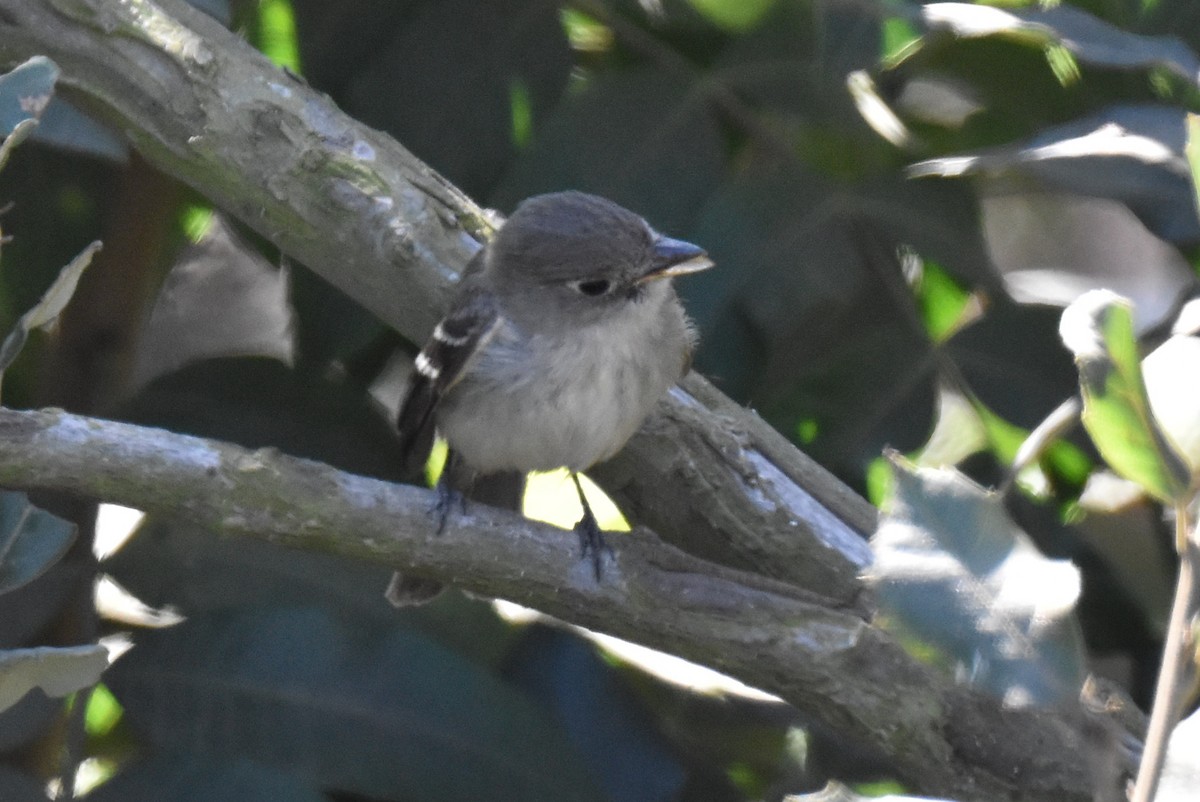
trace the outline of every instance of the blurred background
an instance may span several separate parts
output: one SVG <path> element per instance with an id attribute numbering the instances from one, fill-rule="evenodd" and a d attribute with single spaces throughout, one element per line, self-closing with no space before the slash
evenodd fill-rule
<path id="1" fill-rule="evenodd" d="M 890 492 L 885 447 L 928 465 L 955 465 L 984 487 L 1004 484 L 1021 440 L 1079 387 L 1074 362 L 1057 335 L 1062 307 L 1090 287 L 1109 287 L 1135 300 L 1138 331 L 1152 344 L 1193 292 L 1200 225 L 1185 156 L 1187 110 L 1197 108 L 1200 5 L 1188 0 L 1080 2 L 1047 8 L 854 0 L 279 0 L 196 3 L 363 122 L 388 132 L 482 205 L 507 213 L 528 195 L 571 187 L 604 195 L 644 215 L 658 230 L 705 246 L 719 266 L 677 285 L 702 333 L 695 368 L 767 420 L 858 492 L 879 504 Z M 179 799 L 401 800 L 510 799 L 769 800 L 819 787 L 831 777 L 889 790 L 887 764 L 811 726 L 784 704 L 706 677 L 655 672 L 568 629 L 451 592 L 426 607 L 398 612 L 383 603 L 387 570 L 213 537 L 174 519 L 139 519 L 132 539 L 96 563 L 92 506 L 48 497 L 36 501 L 81 525 L 82 537 L 54 570 L 2 600 L 0 647 L 76 643 L 130 627 L 94 612 L 92 585 L 99 572 L 158 612 L 138 620 L 177 625 L 143 628 L 97 690 L 64 704 L 34 693 L 0 716 L 0 790 L 4 799 L 45 798 L 37 778 L 54 775 L 72 720 L 84 729 L 70 750 L 89 767 L 82 784 L 96 800 Z M 279 450 L 388 480 L 400 477 L 386 410 L 398 391 L 395 369 L 415 348 L 331 286 L 147 163 L 79 110 L 57 100 L 0 174 L 4 235 L 0 322 L 7 329 L 88 241 L 105 242 L 53 336 L 35 335 L 5 381 L 8 407 L 52 406 Z M 1007 512 L 1043 554 L 1079 567 L 1079 660 L 1147 704 L 1175 574 L 1170 532 L 1157 505 L 1109 476 L 1079 430 L 1051 445 L 1003 497 Z M 538 507 L 554 518 L 557 491 L 541 482 Z"/>

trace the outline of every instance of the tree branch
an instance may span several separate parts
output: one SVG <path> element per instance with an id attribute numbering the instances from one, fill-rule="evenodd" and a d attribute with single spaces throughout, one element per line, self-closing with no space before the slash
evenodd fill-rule
<path id="1" fill-rule="evenodd" d="M 177 0 L 138 4 L 85 0 L 0 0 L 0 60 L 13 65 L 36 53 L 50 56 L 63 68 L 60 88 L 124 134 L 149 161 L 189 184 L 350 295 L 413 341 L 422 341 L 434 325 L 456 275 L 491 229 L 478 207 L 392 139 L 342 114 L 330 100 L 285 74 L 215 21 Z M 624 453 L 596 476 L 632 519 L 647 523 L 668 540 L 704 557 L 794 582 L 852 609 L 871 607 L 858 576 L 871 557 L 862 537 L 874 529 L 874 509 L 758 419 L 693 374 Z"/>
<path id="2" fill-rule="evenodd" d="M 890 638 L 855 615 L 825 606 L 822 600 L 787 583 L 707 562 L 678 550 L 644 529 L 610 538 L 615 556 L 600 584 L 593 580 L 591 564 L 577 558 L 575 539 L 562 530 L 475 503 L 439 536 L 432 536 L 429 510 L 435 497 L 427 490 L 344 473 L 319 463 L 145 427 L 81 417 L 58 411 L 0 411 L 0 485 L 28 488 L 51 488 L 187 518 L 220 534 L 251 537 L 290 547 L 371 561 L 487 595 L 519 602 L 567 620 L 692 659 L 775 693 L 852 740 L 889 756 L 914 787 L 963 800 L 1009 798 L 1064 801 L 1093 799 L 1088 765 L 1081 758 L 1089 731 L 1084 720 L 1042 711 L 1002 710 L 998 701 L 954 686 L 907 655 Z"/>
<path id="3" fill-rule="evenodd" d="M 55 488 L 147 509 L 184 513 L 220 531 L 367 559 L 545 610 L 560 617 L 689 657 L 781 695 L 806 714 L 888 755 L 913 787 L 965 799 L 1091 800 L 1088 765 L 1081 757 L 1091 729 L 1075 715 L 1003 710 L 997 702 L 957 687 L 915 661 L 859 615 L 872 606 L 857 575 L 871 558 L 862 537 L 874 528 L 874 510 L 752 414 L 693 374 L 677 387 L 620 456 L 595 475 L 633 518 L 691 553 L 749 571 L 721 568 L 664 544 L 645 531 L 618 540 L 612 580 L 597 586 L 580 570 L 571 539 L 557 530 L 477 506 L 442 538 L 427 537 L 427 492 L 338 473 L 325 466 L 167 433 L 53 413 L 0 412 L 0 484 Z M 0 0 L 0 63 L 15 64 L 35 54 L 50 55 L 63 69 L 60 87 L 119 131 L 153 164 L 188 183 L 417 342 L 432 328 L 455 274 L 492 230 L 477 206 L 392 140 L 345 116 L 328 99 L 283 73 L 235 36 L 178 0 L 130 3 L 111 0 Z"/>

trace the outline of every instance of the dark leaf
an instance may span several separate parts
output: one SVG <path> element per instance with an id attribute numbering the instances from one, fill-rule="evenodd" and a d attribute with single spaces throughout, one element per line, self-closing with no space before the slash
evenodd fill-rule
<path id="1" fill-rule="evenodd" d="M 279 769 L 259 764 L 251 760 L 235 756 L 226 760 L 186 753 L 167 752 L 133 762 L 86 797 L 93 802 L 159 802 L 164 799 L 173 802 L 283 802 L 329 802 L 329 798 L 323 794 L 307 780 Z"/>
<path id="2" fill-rule="evenodd" d="M 1092 472 L 1078 501 L 1083 517 L 1070 528 L 1103 565 L 1105 572 L 1091 571 L 1084 598 L 1098 586 L 1105 597 L 1093 599 L 1104 617 L 1095 623 L 1098 640 L 1115 637 L 1122 628 L 1116 622 L 1138 616 L 1150 632 L 1161 633 L 1166 629 L 1175 572 L 1173 549 L 1165 532 L 1160 507 L 1147 498 L 1138 485 L 1118 477 L 1108 470 Z"/>
<path id="3" fill-rule="evenodd" d="M 1042 304 L 1065 307 L 1089 289 L 1113 289 L 1133 298 L 1137 305 L 1137 330 L 1147 331 L 1170 319 L 1180 298 L 1197 289 L 1197 278 L 1181 252 L 1174 246 L 1153 235 L 1124 203 L 1106 199 L 1031 189 L 995 188 L 984 182 L 981 208 L 985 239 L 1008 294 L 1021 304 Z"/>
<path id="4" fill-rule="evenodd" d="M 508 660 L 505 676 L 555 713 L 575 747 L 588 758 L 608 798 L 633 802 L 666 802 L 677 799 L 688 776 L 648 716 L 614 670 L 598 657 L 593 645 L 558 628 L 539 626 L 528 629 Z"/>
<path id="5" fill-rule="evenodd" d="M 0 595 L 18 588 L 40 576 L 61 558 L 75 538 L 77 530 L 73 524 L 30 504 L 26 495 L 20 492 L 0 491 Z"/>
<path id="6" fill-rule="evenodd" d="M 50 104 L 42 116 L 32 136 L 32 141 L 48 145 L 54 148 L 100 158 L 116 163 L 123 164 L 129 160 L 129 146 L 125 140 L 111 129 L 91 118 L 61 97 L 57 97 Z"/>
<path id="7" fill-rule="evenodd" d="M 126 545 L 102 563 L 103 569 L 135 597 L 156 608 L 169 607 L 186 616 L 205 615 L 221 610 L 273 608 L 294 605 L 319 606 L 357 620 L 362 627 L 415 628 L 481 665 L 493 664 L 506 649 L 512 635 L 488 604 L 448 592 L 433 603 L 398 613 L 383 597 L 392 572 L 389 568 L 327 555 L 288 549 L 244 539 L 221 538 L 178 520 L 148 519 Z"/>
<path id="8" fill-rule="evenodd" d="M 290 609 L 232 615 L 198 616 L 170 629 L 143 633 L 134 649 L 112 667 L 107 682 L 125 708 L 129 722 L 158 749 L 187 749 L 193 753 L 245 757 L 281 769 L 320 786 L 387 798 L 402 796 L 431 800 L 521 799 L 594 800 L 602 798 L 558 727 L 523 695 L 417 633 L 396 630 L 381 639 L 371 638 L 315 609 Z M 231 710 L 248 726 L 229 726 Z"/>
<path id="9" fill-rule="evenodd" d="M 122 412 L 122 419 L 202 436 L 232 441 L 249 448 L 273 446 L 288 454 L 318 460 L 347 471 L 395 480 L 402 478 L 393 431 L 363 391 L 309 372 L 295 371 L 270 358 L 224 358 L 199 362 L 150 383 Z"/>
<path id="10" fill-rule="evenodd" d="M 1068 353 L 1057 344 L 1057 330 L 1060 314 L 1057 308 L 1034 305 L 1017 305 L 1000 296 L 991 304 L 981 318 L 955 334 L 942 348 L 960 372 L 971 392 L 1001 418 L 1026 430 L 1033 430 L 1054 409 L 1077 391 L 1077 376 Z"/>
<path id="11" fill-rule="evenodd" d="M 45 783 L 31 775 L 23 773 L 14 768 L 0 765 L 0 797 L 7 802 L 48 802 L 49 798 L 45 790 Z"/>
<path id="12" fill-rule="evenodd" d="M 0 749 L 9 754 L 19 747 L 30 744 L 47 735 L 57 723 L 61 721 L 63 706 L 62 700 L 51 698 L 41 691 L 36 689 L 28 693 L 18 702 L 0 713 Z"/>
<path id="13" fill-rule="evenodd" d="M 482 198 L 490 191 L 526 135 L 522 127 L 541 118 L 565 89 L 572 63 L 557 6 L 535 0 L 504 0 L 482 3 L 471 0 L 446 0 L 422 4 L 399 24 L 389 42 L 349 83 L 344 105 L 349 113 L 390 133 L 469 194 Z"/>
<path id="14" fill-rule="evenodd" d="M 572 188 L 603 195 L 644 215 L 660 231 L 677 236 L 689 227 L 703 198 L 718 182 L 724 159 L 717 123 L 700 85 L 681 77 L 646 69 L 602 73 L 589 80 L 583 91 L 568 96 L 536 132 L 533 140 L 489 200 L 500 209 L 511 210 L 520 199 L 542 192 Z"/>
<path id="15" fill-rule="evenodd" d="M 691 238 L 707 247 L 719 267 L 679 286 L 704 331 L 696 365 L 733 396 L 751 401 L 779 428 L 803 441 L 809 454 L 842 475 L 855 475 L 888 444 L 907 450 L 924 441 L 932 425 L 934 386 L 932 351 L 897 263 L 896 243 L 881 231 L 890 223 L 873 218 L 867 201 L 811 173 L 763 169 L 712 195 Z"/>

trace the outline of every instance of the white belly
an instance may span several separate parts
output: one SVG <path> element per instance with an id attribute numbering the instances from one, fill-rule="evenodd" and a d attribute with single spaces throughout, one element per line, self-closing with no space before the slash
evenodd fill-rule
<path id="1" fill-rule="evenodd" d="M 578 471 L 613 456 L 627 441 L 671 385 L 680 377 L 687 355 L 678 349 L 663 348 L 663 341 L 692 343 L 687 320 L 675 305 L 664 305 L 662 315 L 629 317 L 626 322 L 635 327 L 616 339 L 591 329 L 575 331 L 569 339 L 521 338 L 511 327 L 500 331 L 463 380 L 456 384 L 438 406 L 438 429 L 469 466 L 480 472 L 548 470 L 564 466 Z"/>

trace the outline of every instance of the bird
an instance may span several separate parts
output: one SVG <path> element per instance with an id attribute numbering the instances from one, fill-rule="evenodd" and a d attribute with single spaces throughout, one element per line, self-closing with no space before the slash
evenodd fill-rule
<path id="1" fill-rule="evenodd" d="M 444 529 L 453 504 L 466 504 L 450 476 L 464 477 L 466 485 L 487 474 L 568 469 L 583 508 L 583 516 L 575 526 L 583 559 L 591 558 L 597 582 L 607 545 L 578 479 L 579 473 L 616 455 L 666 393 L 689 369 L 698 336 L 671 283 L 674 278 L 710 268 L 714 263 L 703 248 L 658 233 L 639 215 L 605 198 L 573 190 L 533 196 L 523 201 L 464 270 L 447 311 L 417 356 L 397 417 L 402 460 L 411 467 L 425 463 L 436 432 L 448 443 L 447 464 L 437 485 L 438 533 Z"/>

